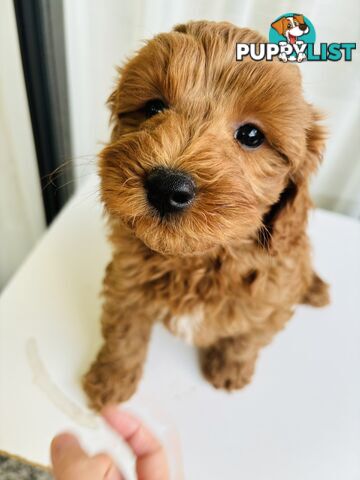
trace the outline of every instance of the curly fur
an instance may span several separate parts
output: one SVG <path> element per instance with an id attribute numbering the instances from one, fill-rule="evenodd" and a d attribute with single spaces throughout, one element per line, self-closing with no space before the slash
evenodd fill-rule
<path id="1" fill-rule="evenodd" d="M 242 387 L 250 381 L 258 353 L 286 323 L 293 313 L 295 305 L 302 302 L 320 306 L 328 302 L 327 285 L 313 272 L 306 229 L 308 211 L 311 206 L 308 188 L 309 175 L 316 171 L 322 157 L 325 135 L 317 113 L 303 98 L 298 66 L 274 62 L 235 61 L 235 42 L 264 42 L 263 38 L 256 32 L 226 23 L 192 22 L 151 39 L 121 70 L 119 82 L 109 100 L 113 124 L 112 139 L 100 155 L 101 194 L 109 219 L 113 258 L 106 271 L 102 323 L 104 344 L 83 382 L 93 408 L 98 409 L 107 403 L 124 401 L 133 394 L 141 377 L 152 326 L 155 321 L 161 321 L 173 332 L 184 337 L 198 347 L 204 376 L 215 386 L 229 390 Z M 196 199 L 189 209 L 179 216 L 160 219 L 148 204 L 144 187 L 144 178 L 149 171 L 158 166 L 182 170 L 192 175 L 197 187 Z M 243 122 L 256 123 L 265 132 L 266 142 L 256 150 L 244 149 L 234 138 L 234 131 Z M 168 109 L 149 119 L 145 118 L 143 108 L 148 100 L 161 98 L 169 105 Z"/>

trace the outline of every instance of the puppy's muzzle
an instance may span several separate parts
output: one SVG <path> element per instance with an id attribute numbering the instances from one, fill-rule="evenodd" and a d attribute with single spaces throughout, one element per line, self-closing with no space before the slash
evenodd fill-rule
<path id="1" fill-rule="evenodd" d="M 147 197 L 148 201 L 161 217 L 163 217 L 168 214 L 181 212 L 188 208 L 195 198 L 196 190 L 195 184 L 191 176 L 183 172 L 178 171 L 165 168 L 156 168 L 147 175 L 144 186 L 147 193 Z"/>

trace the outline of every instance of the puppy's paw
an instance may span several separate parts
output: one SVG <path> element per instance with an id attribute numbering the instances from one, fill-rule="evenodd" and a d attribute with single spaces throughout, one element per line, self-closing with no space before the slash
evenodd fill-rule
<path id="1" fill-rule="evenodd" d="M 124 402 L 129 399 L 134 393 L 142 372 L 135 370 L 131 371 L 127 371 L 123 369 L 116 368 L 112 365 L 99 363 L 95 362 L 91 367 L 89 371 L 83 378 L 83 387 L 89 399 L 89 406 L 93 409 L 99 411 L 104 405 Z"/>
<path id="2" fill-rule="evenodd" d="M 230 391 L 243 388 L 245 386 L 250 382 L 254 372 L 255 366 L 255 359 L 244 361 L 239 360 L 235 358 L 229 359 L 226 356 L 223 351 L 216 347 L 211 347 L 204 351 L 201 357 L 201 364 L 203 373 L 206 379 L 216 388 L 221 388 Z"/>

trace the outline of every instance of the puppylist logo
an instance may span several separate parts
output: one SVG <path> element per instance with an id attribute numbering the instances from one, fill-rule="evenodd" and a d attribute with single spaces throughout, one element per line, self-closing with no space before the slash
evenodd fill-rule
<path id="1" fill-rule="evenodd" d="M 271 24 L 269 32 L 269 43 L 252 44 L 238 43 L 236 46 L 236 60 L 241 61 L 247 56 L 256 61 L 264 60 L 271 61 L 276 57 L 285 62 L 301 62 L 305 60 L 310 61 L 352 61 L 352 53 L 356 48 L 356 43 L 321 43 L 318 49 L 315 48 L 316 33 L 313 25 L 309 19 L 301 14 L 291 13 L 287 13 L 276 18 Z"/>

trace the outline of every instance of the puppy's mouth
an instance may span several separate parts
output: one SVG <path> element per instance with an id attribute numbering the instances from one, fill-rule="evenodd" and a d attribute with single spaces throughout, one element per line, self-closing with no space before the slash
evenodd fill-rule
<path id="1" fill-rule="evenodd" d="M 165 256 L 192 256 L 201 255 L 215 248 L 216 244 L 213 240 L 207 239 L 200 236 L 196 237 L 185 233 L 182 225 L 178 218 L 176 220 L 169 215 L 163 218 L 159 217 L 155 222 L 155 218 L 144 217 L 134 222 L 125 222 L 136 238 L 152 251 Z"/>
<path id="2" fill-rule="evenodd" d="M 289 33 L 289 43 L 291 44 L 295 44 L 297 40 L 297 37 Z"/>

